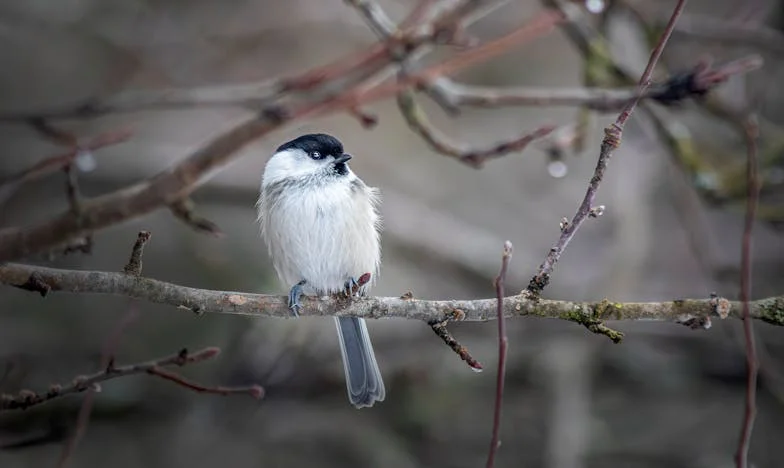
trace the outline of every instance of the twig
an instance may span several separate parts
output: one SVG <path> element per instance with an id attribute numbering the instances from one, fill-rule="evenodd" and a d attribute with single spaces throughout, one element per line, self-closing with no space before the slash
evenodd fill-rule
<path id="1" fill-rule="evenodd" d="M 635 99 L 648 99 L 667 104 L 678 102 L 690 97 L 699 97 L 730 77 L 750 72 L 761 67 L 763 59 L 758 55 L 751 55 L 724 64 L 713 69 L 699 65 L 689 72 L 677 75 L 662 83 L 653 84 L 647 89 L 641 92 L 639 88 L 619 89 L 586 88 L 560 89 L 533 87 L 509 87 L 505 88 L 473 85 L 467 85 L 442 78 L 443 89 L 447 92 L 448 98 L 453 105 L 486 108 L 508 106 L 579 106 L 600 112 L 619 111 Z"/>
<path id="2" fill-rule="evenodd" d="M 544 126 L 510 140 L 495 144 L 487 148 L 470 148 L 453 142 L 431 124 L 421 107 L 417 104 L 411 91 L 404 91 L 398 94 L 397 100 L 398 106 L 410 129 L 421 136 L 431 147 L 435 151 L 441 154 L 452 157 L 465 164 L 477 169 L 481 169 L 487 160 L 500 157 L 510 153 L 524 150 L 534 140 L 550 134 L 555 128 L 554 126 Z"/>
<path id="3" fill-rule="evenodd" d="M 624 125 L 630 117 L 640 97 L 649 85 L 653 70 L 660 57 L 671 34 L 676 21 L 685 6 L 686 0 L 679 0 L 672 14 L 670 21 L 651 54 L 648 64 L 640 79 L 639 84 L 640 91 L 637 99 L 631 102 L 620 114 L 614 123 L 605 129 L 605 133 L 596 167 L 583 200 L 573 218 L 562 231 L 558 241 L 551 249 L 535 275 L 530 281 L 526 290 L 529 296 L 537 299 L 549 282 L 551 273 L 563 252 L 582 224 L 589 216 L 593 207 L 593 203 L 609 162 L 615 150 L 620 146 Z"/>
<path id="4" fill-rule="evenodd" d="M 483 369 L 483 365 L 471 355 L 468 349 L 464 346 L 455 338 L 452 335 L 447 328 L 448 319 L 441 321 L 434 321 L 429 324 L 434 333 L 464 361 L 473 370 L 480 373 Z M 457 316 L 461 315 L 463 311 L 455 311 Z"/>
<path id="5" fill-rule="evenodd" d="M 128 275 L 139 277 L 142 271 L 142 259 L 144 247 L 151 237 L 151 233 L 148 231 L 140 231 L 135 242 L 128 262 L 122 271 Z"/>
<path id="6" fill-rule="evenodd" d="M 22 390 L 16 395 L 0 394 L 0 411 L 24 409 L 72 394 L 83 392 L 103 382 L 125 376 L 144 373 L 160 377 L 178 384 L 192 390 L 205 391 L 209 389 L 211 393 L 226 395 L 231 394 L 246 394 L 258 399 L 262 398 L 264 393 L 262 388 L 257 385 L 238 387 L 193 388 L 191 383 L 184 379 L 173 379 L 168 372 L 161 372 L 162 368 L 172 366 L 182 366 L 207 360 L 216 357 L 220 352 L 219 348 L 211 347 L 192 353 L 184 349 L 177 353 L 160 359 L 118 367 L 112 366 L 90 375 L 77 377 L 70 383 L 66 385 L 52 385 L 46 393 L 36 393 L 29 390 Z"/>
<path id="7" fill-rule="evenodd" d="M 511 241 L 506 241 L 503 248 L 502 263 L 499 274 L 495 280 L 495 285 L 497 300 L 498 334 L 499 349 L 498 366 L 496 384 L 496 389 L 492 435 L 487 459 L 486 468 L 493 468 L 497 451 L 500 446 L 500 437 L 501 412 L 503 399 L 507 351 L 508 339 L 505 328 L 505 323 L 503 309 L 503 301 L 505 294 L 504 290 L 507 270 L 509 262 L 512 256 L 513 248 Z"/>
<path id="8" fill-rule="evenodd" d="M 201 232 L 206 233 L 218 238 L 226 237 L 224 233 L 217 224 L 197 214 L 195 210 L 193 201 L 189 198 L 184 198 L 169 205 L 171 211 L 174 216 L 195 230 Z"/>
<path id="9" fill-rule="evenodd" d="M 751 115 L 746 123 L 747 165 L 747 204 L 742 245 L 741 276 L 741 291 L 742 311 L 746 353 L 747 369 L 746 401 L 741 433 L 735 458 L 737 468 L 746 468 L 748 464 L 748 454 L 754 422 L 757 410 L 756 403 L 756 394 L 759 365 L 755 341 L 750 305 L 752 282 L 751 264 L 753 227 L 755 221 L 759 195 L 759 186 L 757 162 L 757 148 L 758 128 L 755 118 Z"/>

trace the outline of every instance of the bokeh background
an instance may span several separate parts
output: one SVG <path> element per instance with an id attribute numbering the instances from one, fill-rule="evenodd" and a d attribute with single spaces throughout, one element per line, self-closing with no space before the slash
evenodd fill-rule
<path id="1" fill-rule="evenodd" d="M 199 395 L 144 375 L 111 381 L 97 394 L 91 420 L 70 464 L 74 467 L 475 467 L 484 464 L 491 429 L 497 343 L 495 322 L 455 324 L 450 329 L 489 370 L 474 374 L 421 322 L 382 319 L 369 324 L 388 393 L 384 403 L 358 412 L 348 404 L 332 319 L 259 320 L 238 316 L 202 316 L 124 298 L 54 294 L 46 298 L 4 286 L 0 291 L 0 391 L 39 390 L 96 370 L 105 340 L 130 310 L 139 314 L 123 334 L 116 354 L 118 363 L 146 360 L 188 347 L 220 346 L 220 359 L 183 369 L 184 374 L 206 383 L 233 385 L 260 383 L 268 392 L 264 400 Z M 254 207 L 263 166 L 277 145 L 304 132 L 323 131 L 337 135 L 354 156 L 353 169 L 384 194 L 383 267 L 375 294 L 433 298 L 491 298 L 504 239 L 515 245 L 508 291 L 521 290 L 557 237 L 560 218 L 573 215 L 593 169 L 603 128 L 615 115 L 591 114 L 584 151 L 566 154 L 567 175 L 551 178 L 542 145 L 492 162 L 480 172 L 432 152 L 405 124 L 392 101 L 369 107 L 381 120 L 373 131 L 342 115 L 300 122 L 244 148 L 242 155 L 193 194 L 199 211 L 228 234 L 222 240 L 196 233 L 163 210 L 97 233 L 92 254 L 34 256 L 26 261 L 63 267 L 117 271 L 124 265 L 139 229 L 153 232 L 144 257 L 145 276 L 201 288 L 282 293 L 258 235 Z M 510 354 L 498 466 L 587 467 L 730 467 L 738 437 L 744 402 L 745 362 L 740 321 L 714 321 L 711 330 L 697 332 L 668 323 L 611 323 L 628 335 L 619 346 L 572 323 L 526 318 L 509 322 Z M 299 72 L 361 48 L 375 39 L 358 15 L 338 0 L 190 0 L 78 0 L 58 1 L 0 2 L 0 109 L 6 113 L 58 107 L 125 90 L 243 83 Z M 678 136 L 688 130 L 702 172 L 686 171 L 679 154 L 648 114 L 635 113 L 598 196 L 606 214 L 586 223 L 559 263 L 546 297 L 575 300 L 653 301 L 718 294 L 736 299 L 743 200 L 736 195 L 712 196 L 743 179 L 715 175 L 744 164 L 744 141 L 735 127 L 691 102 L 674 109 L 656 108 Z M 707 54 L 720 63 L 755 51 L 765 58 L 763 70 L 733 79 L 717 93 L 736 107 L 752 102 L 760 112 L 766 188 L 782 184 L 782 18 L 780 1 L 690 1 L 688 17 L 749 26 L 751 39 L 720 34 L 711 41 L 683 27 L 673 38 L 663 61 L 669 70 L 686 70 Z M 249 115 L 242 109 L 213 108 L 116 114 L 94 119 L 56 122 L 82 137 L 121 127 L 134 129 L 131 141 L 98 152 L 96 170 L 79 176 L 85 195 L 98 195 L 152 176 Z M 483 85 L 577 87 L 585 85 L 585 58 L 561 30 L 456 76 L 461 81 Z M 0 466 L 7 468 L 54 466 L 75 425 L 80 395 L 25 411 L 0 414 Z M 784 426 L 784 331 L 756 322 L 762 358 L 758 417 L 751 450 L 754 467 L 782 466 Z M 573 125 L 579 113 L 575 108 L 466 109 L 459 118 L 449 118 L 426 101 L 434 123 L 461 142 L 483 146 L 545 123 Z M 763 200 L 765 218 L 755 226 L 754 297 L 783 293 L 784 237 L 776 222 L 782 211 L 780 191 L 768 190 Z M 67 208 L 63 174 L 57 174 L 0 194 L 0 226 L 15 226 L 38 222 Z M 0 122 L 0 175 L 9 175 L 61 151 L 26 125 Z M 600 25 L 611 42 L 614 60 L 639 74 L 650 50 L 639 17 L 619 10 Z M 539 2 L 508 2 L 470 30 L 481 39 L 515 28 L 543 7 Z M 674 2 L 627 1 L 655 25 L 666 19 Z M 394 19 L 402 18 L 415 3 L 411 0 L 379 2 Z M 776 32 L 771 40 L 755 41 L 755 24 Z"/>

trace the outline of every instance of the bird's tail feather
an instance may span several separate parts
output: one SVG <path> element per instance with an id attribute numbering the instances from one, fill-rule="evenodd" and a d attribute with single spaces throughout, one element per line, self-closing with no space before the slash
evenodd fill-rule
<path id="1" fill-rule="evenodd" d="M 338 332 L 346 379 L 348 395 L 351 404 L 358 408 L 370 407 L 377 401 L 383 401 L 385 397 L 385 388 L 372 346 L 366 324 L 364 319 L 353 317 L 335 317 L 335 321 Z"/>

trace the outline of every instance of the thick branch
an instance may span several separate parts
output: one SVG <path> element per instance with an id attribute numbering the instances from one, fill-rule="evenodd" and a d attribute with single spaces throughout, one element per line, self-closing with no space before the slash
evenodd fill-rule
<path id="1" fill-rule="evenodd" d="M 50 292 L 68 292 L 84 294 L 110 294 L 136 298 L 150 302 L 169 305 L 199 313 L 217 313 L 286 318 L 291 317 L 285 297 L 279 296 L 192 288 L 143 277 L 134 277 L 122 273 L 58 269 L 18 264 L 0 265 L 0 283 L 30 289 L 30 278 L 35 278 L 37 284 L 45 285 Z M 586 325 L 592 322 L 604 320 L 647 320 L 686 323 L 689 319 L 704 316 L 716 316 L 716 301 L 709 299 L 692 299 L 642 303 L 580 302 L 545 300 L 533 301 L 519 295 L 505 298 L 503 309 L 507 317 L 533 316 L 568 320 Z M 488 321 L 496 318 L 496 299 L 431 301 L 396 297 L 373 297 L 349 300 L 335 298 L 303 298 L 300 314 L 304 316 L 355 316 L 369 319 L 391 317 L 422 320 L 428 322 L 459 318 L 468 321 Z M 756 300 L 750 304 L 750 317 L 784 327 L 784 296 Z M 729 317 L 741 318 L 741 306 L 739 302 L 726 301 L 722 313 L 729 307 Z"/>

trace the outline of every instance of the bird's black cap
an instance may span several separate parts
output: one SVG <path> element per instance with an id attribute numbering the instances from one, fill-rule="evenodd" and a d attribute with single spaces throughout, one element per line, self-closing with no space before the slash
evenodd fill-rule
<path id="1" fill-rule="evenodd" d="M 327 134 L 306 134 L 283 144 L 277 148 L 276 152 L 292 149 L 300 149 L 308 153 L 317 151 L 324 155 L 328 155 L 339 156 L 343 154 L 343 144 L 336 138 Z"/>

